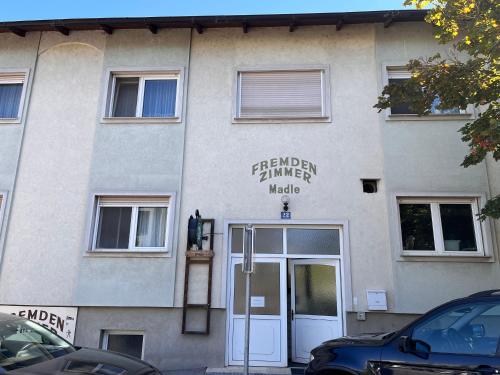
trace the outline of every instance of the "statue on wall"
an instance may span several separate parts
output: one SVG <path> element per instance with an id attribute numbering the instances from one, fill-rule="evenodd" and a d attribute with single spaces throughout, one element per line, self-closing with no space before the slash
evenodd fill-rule
<path id="1" fill-rule="evenodd" d="M 203 237 L 203 224 L 201 216 L 198 209 L 195 212 L 195 218 L 191 215 L 188 222 L 188 249 L 195 250 L 202 250 L 203 244 L 202 245 Z"/>

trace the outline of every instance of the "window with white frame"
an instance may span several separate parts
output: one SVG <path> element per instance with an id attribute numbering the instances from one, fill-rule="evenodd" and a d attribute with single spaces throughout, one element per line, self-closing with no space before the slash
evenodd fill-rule
<path id="1" fill-rule="evenodd" d="M 20 118 L 22 113 L 22 101 L 24 90 L 26 74 L 24 73 L 0 73 L 0 120 L 16 120 Z"/>
<path id="2" fill-rule="evenodd" d="M 107 118 L 139 118 L 174 119 L 180 117 L 180 91 L 181 93 L 180 81 L 181 71 L 169 71 L 167 72 L 151 72 L 147 73 L 127 72 L 113 72 L 111 77 L 106 114 Z"/>
<path id="3" fill-rule="evenodd" d="M 105 330 L 102 334 L 101 349 L 107 350 L 129 355 L 141 359 L 143 359 L 144 333 L 140 331 L 131 331 L 109 330 Z"/>
<path id="4" fill-rule="evenodd" d="M 171 197 L 165 196 L 135 197 L 117 196 L 98 196 L 97 201 L 92 250 L 99 251 L 167 251 L 169 240 L 170 205 Z"/>
<path id="5" fill-rule="evenodd" d="M 404 255 L 484 255 L 481 225 L 477 217 L 478 211 L 478 198 L 417 198 L 406 197 L 398 198 L 398 202 L 402 250 Z"/>
<path id="6" fill-rule="evenodd" d="M 329 115 L 327 94 L 326 69 L 309 69 L 307 70 L 293 70 L 239 71 L 237 79 L 237 101 L 235 118 L 240 120 L 251 119 L 327 119 Z"/>
<path id="7" fill-rule="evenodd" d="M 387 67 L 387 83 L 398 84 L 402 84 L 406 80 L 411 78 L 411 74 L 406 68 L 402 67 Z M 449 109 L 443 110 L 437 108 L 441 102 L 437 96 L 432 104 L 431 111 L 431 115 L 454 115 L 467 114 L 467 112 L 458 108 Z M 390 107 L 390 115 L 417 115 L 417 113 L 411 109 L 408 104 L 404 103 L 398 105 Z"/>

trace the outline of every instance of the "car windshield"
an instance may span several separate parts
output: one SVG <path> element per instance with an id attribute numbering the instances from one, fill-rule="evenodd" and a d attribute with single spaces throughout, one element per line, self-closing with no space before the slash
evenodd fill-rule
<path id="1" fill-rule="evenodd" d="M 0 321 L 0 373 L 31 365 L 52 359 L 66 354 L 75 351 L 72 345 L 38 324 L 24 319 L 14 320 Z"/>

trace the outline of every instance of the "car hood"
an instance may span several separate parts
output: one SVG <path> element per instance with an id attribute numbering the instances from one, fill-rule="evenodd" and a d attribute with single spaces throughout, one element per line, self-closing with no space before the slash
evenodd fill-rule
<path id="1" fill-rule="evenodd" d="M 62 375 L 79 374 L 95 374 L 118 375 L 146 375 L 161 374 L 157 369 L 145 362 L 130 356 L 117 353 L 100 350 L 83 348 L 69 354 L 30 366 L 7 372 L 12 374 L 33 375 L 53 375 L 58 374 Z"/>
<path id="2" fill-rule="evenodd" d="M 386 333 L 372 333 L 368 334 L 362 334 L 354 336 L 346 336 L 332 340 L 324 342 L 322 346 L 330 347 L 349 346 L 377 346 L 381 345 L 385 343 L 390 334 Z"/>

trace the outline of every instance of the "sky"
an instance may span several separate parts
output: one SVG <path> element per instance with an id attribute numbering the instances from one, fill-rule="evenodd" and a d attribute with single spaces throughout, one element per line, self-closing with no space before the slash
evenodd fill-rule
<path id="1" fill-rule="evenodd" d="M 227 15 L 306 13 L 341 12 L 403 9 L 403 0 L 175 0 L 37 0 L 0 0 L 0 22 L 11 21 L 52 19 L 85 18 L 172 16 Z"/>

